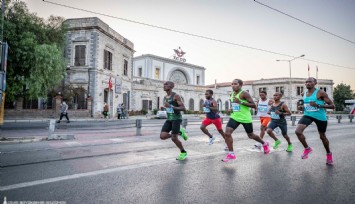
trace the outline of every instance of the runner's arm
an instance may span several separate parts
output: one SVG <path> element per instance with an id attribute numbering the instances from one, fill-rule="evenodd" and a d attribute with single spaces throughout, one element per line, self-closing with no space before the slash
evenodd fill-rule
<path id="1" fill-rule="evenodd" d="M 178 104 L 178 106 L 176 107 L 173 106 L 172 108 L 175 110 L 181 111 L 185 111 L 186 109 L 183 102 L 182 102 L 181 98 L 177 93 L 174 97 L 174 100 L 176 100 Z"/>
<path id="2" fill-rule="evenodd" d="M 321 90 L 321 91 L 318 92 L 319 96 L 318 98 L 320 98 L 324 100 L 325 104 L 326 105 L 317 105 L 318 108 L 333 109 L 335 109 L 335 106 L 333 102 L 329 97 L 327 93 Z"/>
<path id="3" fill-rule="evenodd" d="M 210 108 L 210 110 L 214 111 L 218 111 L 218 106 L 216 101 L 214 99 L 212 102 L 212 106 L 208 107 Z"/>
<path id="4" fill-rule="evenodd" d="M 256 108 L 255 102 L 254 102 L 249 93 L 244 91 L 242 94 L 241 98 L 247 100 L 247 102 L 242 102 L 239 104 L 252 108 Z"/>

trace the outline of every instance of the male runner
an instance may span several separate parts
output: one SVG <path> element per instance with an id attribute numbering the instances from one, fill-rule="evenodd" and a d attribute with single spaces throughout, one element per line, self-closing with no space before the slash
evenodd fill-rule
<path id="1" fill-rule="evenodd" d="M 214 124 L 217 129 L 217 130 L 221 135 L 224 139 L 225 138 L 224 133 L 222 128 L 222 124 L 218 110 L 217 102 L 212 98 L 213 94 L 213 90 L 206 90 L 205 95 L 206 99 L 203 106 L 203 110 L 206 114 L 206 118 L 202 121 L 200 128 L 204 134 L 205 133 L 208 137 L 209 135 L 209 143 L 207 144 L 211 145 L 213 144 L 216 137 L 209 133 L 209 132 L 206 127 L 211 124 Z"/>
<path id="2" fill-rule="evenodd" d="M 256 108 L 255 104 L 248 92 L 242 90 L 243 81 L 239 79 L 234 79 L 232 82 L 232 87 L 233 91 L 230 98 L 232 107 L 232 113 L 229 121 L 226 128 L 225 135 L 225 140 L 229 148 L 229 152 L 225 159 L 221 160 L 224 162 L 228 162 L 237 159 L 233 150 L 233 141 L 232 134 L 235 129 L 241 124 L 242 124 L 249 138 L 255 140 L 263 145 L 265 155 L 266 153 L 267 155 L 270 151 L 268 142 L 264 142 L 260 137 L 253 133 L 252 118 L 250 108 Z"/>
<path id="3" fill-rule="evenodd" d="M 303 159 L 307 159 L 310 152 L 312 152 L 312 148 L 308 146 L 305 137 L 303 133 L 306 128 L 313 122 L 315 122 L 317 129 L 326 151 L 327 152 L 326 157 L 326 164 L 331 165 L 333 164 L 332 154 L 329 147 L 329 142 L 327 138 L 325 133 L 327 128 L 327 120 L 326 113 L 325 109 L 335 109 L 335 107 L 332 100 L 328 97 L 327 93 L 314 87 L 317 83 L 317 81 L 315 78 L 311 77 L 306 80 L 306 86 L 307 90 L 303 97 L 304 104 L 298 106 L 298 110 L 304 110 L 304 116 L 300 119 L 296 128 L 295 132 L 298 138 L 304 147 L 305 149 L 301 157 Z"/>
<path id="4" fill-rule="evenodd" d="M 165 109 L 167 113 L 167 119 L 164 124 L 161 131 L 160 138 L 163 140 L 170 138 L 172 139 L 172 140 L 180 150 L 181 151 L 180 155 L 175 159 L 179 160 L 183 160 L 187 157 L 187 153 L 184 148 L 182 144 L 178 138 L 178 135 L 181 134 L 181 135 L 185 141 L 188 139 L 184 129 L 180 129 L 181 121 L 182 123 L 182 118 L 181 111 L 185 111 L 185 107 L 179 95 L 172 91 L 174 87 L 174 83 L 170 81 L 168 81 L 164 83 L 164 91 L 168 94 L 163 98 L 164 103 L 164 107 L 161 107 L 161 109 Z M 171 131 L 171 134 L 168 133 Z"/>
<path id="5" fill-rule="evenodd" d="M 291 113 L 288 107 L 285 103 L 280 101 L 282 97 L 282 93 L 278 92 L 277 92 L 275 93 L 274 94 L 274 103 L 271 107 L 269 111 L 269 112 L 271 116 L 271 121 L 268 126 L 267 131 L 267 132 L 275 141 L 275 143 L 273 147 L 276 150 L 281 143 L 280 139 L 279 141 L 273 132 L 273 130 L 278 126 L 281 130 L 283 137 L 287 140 L 288 144 L 287 152 L 292 152 L 293 148 L 293 146 L 288 135 L 287 134 L 287 122 L 284 116 L 288 116 L 292 114 Z"/>
<path id="6" fill-rule="evenodd" d="M 257 116 L 259 116 L 261 125 L 260 128 L 260 138 L 263 139 L 269 123 L 271 121 L 271 117 L 268 113 L 269 110 L 271 106 L 274 101 L 272 99 L 268 99 L 267 96 L 267 92 L 265 91 L 260 91 L 259 94 L 260 99 L 259 100 L 257 103 L 257 110 L 258 108 Z M 260 143 L 256 143 L 254 146 L 257 148 L 261 148 L 261 144 Z"/>

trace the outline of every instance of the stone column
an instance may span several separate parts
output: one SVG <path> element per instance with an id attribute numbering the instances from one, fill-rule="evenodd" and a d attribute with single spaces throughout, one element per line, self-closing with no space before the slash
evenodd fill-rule
<path id="1" fill-rule="evenodd" d="M 62 96 L 61 95 L 57 95 L 56 97 L 55 95 L 55 109 L 56 113 L 58 113 L 59 115 L 61 106 L 62 100 Z"/>

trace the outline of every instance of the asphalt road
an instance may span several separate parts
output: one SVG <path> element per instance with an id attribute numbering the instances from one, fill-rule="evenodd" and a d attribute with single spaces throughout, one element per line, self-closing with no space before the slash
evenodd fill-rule
<path id="1" fill-rule="evenodd" d="M 353 144 L 355 144 L 355 123 L 338 123 L 331 119 L 327 133 L 334 156 L 335 166 L 325 165 L 325 151 L 314 126 L 310 126 L 305 133 L 308 141 L 313 150 L 308 159 L 304 160 L 300 158 L 303 149 L 294 133 L 295 126 L 289 126 L 289 134 L 295 146 L 294 152 L 288 153 L 284 150 L 287 146 L 284 139 L 280 148 L 266 155 L 252 148 L 254 141 L 248 139 L 240 126 L 234 135 L 237 160 L 231 163 L 222 163 L 221 160 L 226 154 L 223 150 L 224 145 L 220 138 L 211 146 L 207 145 L 207 136 L 202 136 L 197 123 L 188 127 L 190 139 L 183 143 L 190 156 L 184 161 L 176 161 L 175 157 L 180 153 L 170 140 L 163 141 L 159 139 L 160 124 L 145 128 L 145 131 L 152 133 L 144 136 L 127 136 L 123 133 L 103 138 L 88 138 L 82 137 L 74 141 L 46 141 L 22 144 L 1 144 L 1 197 L 6 196 L 8 201 L 65 201 L 65 203 L 353 203 L 355 199 L 355 156 Z M 255 122 L 254 130 L 258 133 L 259 122 Z M 218 133 L 211 126 L 211 132 Z M 267 141 L 272 141 L 266 136 Z"/>

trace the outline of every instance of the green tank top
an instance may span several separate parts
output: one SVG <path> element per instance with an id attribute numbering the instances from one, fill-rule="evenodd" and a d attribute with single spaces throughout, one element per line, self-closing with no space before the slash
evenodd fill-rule
<path id="1" fill-rule="evenodd" d="M 234 102 L 235 97 L 236 98 L 240 100 L 242 102 L 248 102 L 247 100 L 241 99 L 240 98 L 240 94 L 244 91 L 242 90 L 237 94 L 235 94 L 235 92 L 232 93 L 230 99 L 232 107 L 232 109 L 231 118 L 236 121 L 242 123 L 250 123 L 252 122 L 252 118 L 250 110 L 250 107 L 245 106 Z"/>
<path id="2" fill-rule="evenodd" d="M 182 118 L 181 112 L 177 110 L 175 110 L 172 108 L 166 108 L 167 116 L 167 120 L 181 120 Z M 174 92 L 172 92 L 172 94 L 170 98 L 168 98 L 164 97 L 164 103 L 166 102 L 175 107 L 179 106 L 178 105 L 177 101 L 175 100 L 174 99 L 176 93 Z"/>

